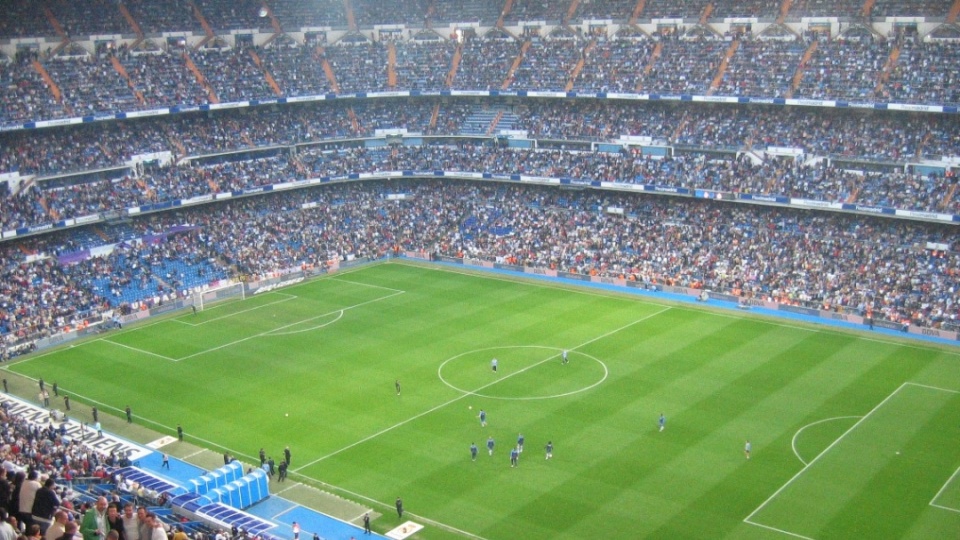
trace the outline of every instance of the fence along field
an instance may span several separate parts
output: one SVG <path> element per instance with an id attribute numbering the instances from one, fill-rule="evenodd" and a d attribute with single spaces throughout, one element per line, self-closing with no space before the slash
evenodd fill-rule
<path id="1" fill-rule="evenodd" d="M 329 277 L 133 327 L 6 367 L 29 377 L 56 380 L 75 400 L 117 414 L 129 403 L 143 423 L 162 432 L 183 424 L 188 440 L 253 462 L 260 446 L 276 455 L 288 444 L 294 453 L 292 476 L 369 506 L 383 515 L 373 521 L 379 531 L 397 524 L 392 502 L 400 495 L 411 517 L 428 523 L 420 538 L 578 538 L 701 537 L 825 538 L 854 535 L 868 515 L 871 530 L 882 536 L 939 537 L 959 529 L 956 432 L 960 409 L 957 350 L 905 343 L 656 301 L 391 262 Z M 510 468 L 508 452 L 522 432 L 526 442 L 517 467 Z M 546 441 L 554 443 L 554 460 L 543 459 Z M 468 452 L 472 441 L 482 449 L 475 463 Z M 742 452 L 747 438 L 754 448 L 749 462 Z M 486 454 L 487 437 L 495 438 L 494 456 Z M 486 428 L 476 418 L 481 408 L 489 415 Z M 896 443 L 898 455 L 876 450 Z M 662 412 L 668 421 L 661 433 L 656 422 Z M 569 350 L 570 363 L 560 364 L 560 351 Z M 489 368 L 492 357 L 499 359 L 498 374 Z M 873 507 L 898 510 L 864 513 Z"/>

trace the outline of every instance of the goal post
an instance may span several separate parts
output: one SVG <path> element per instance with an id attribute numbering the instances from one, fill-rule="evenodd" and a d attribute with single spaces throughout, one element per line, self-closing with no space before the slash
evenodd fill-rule
<path id="1" fill-rule="evenodd" d="M 195 292 L 192 296 L 192 306 L 198 311 L 203 311 L 209 304 L 231 299 L 245 299 L 246 295 L 244 284 L 241 282 L 232 282 L 219 285 Z"/>

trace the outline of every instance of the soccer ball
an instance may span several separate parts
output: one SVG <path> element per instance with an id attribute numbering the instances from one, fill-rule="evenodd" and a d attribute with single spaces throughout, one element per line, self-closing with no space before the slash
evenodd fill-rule
<path id="1" fill-rule="evenodd" d="M 472 406 L 468 406 L 468 409 L 472 410 Z"/>
<path id="2" fill-rule="evenodd" d="M 289 417 L 289 413 L 285 413 L 285 417 Z"/>

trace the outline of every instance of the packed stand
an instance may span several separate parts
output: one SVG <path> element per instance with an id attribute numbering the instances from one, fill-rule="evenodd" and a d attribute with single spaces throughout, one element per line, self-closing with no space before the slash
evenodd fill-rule
<path id="1" fill-rule="evenodd" d="M 304 27 L 313 27 L 328 26 L 336 28 L 347 26 L 346 12 L 342 0 L 280 0 L 270 3 L 274 15 L 279 21 L 285 31 L 295 31 Z"/>
<path id="2" fill-rule="evenodd" d="M 846 39 L 820 42 L 810 62 L 799 66 L 806 43 L 744 39 L 728 66 L 717 94 L 758 97 L 785 97 L 799 69 L 800 79 L 794 98 L 892 101 L 929 104 L 960 103 L 957 75 L 960 71 L 956 44 L 882 40 L 855 41 Z M 173 45 L 166 49 L 128 51 L 125 47 L 89 58 L 47 59 L 42 63 L 65 96 L 61 104 L 30 62 L 38 55 L 23 51 L 11 63 L 0 63 L 1 123 L 10 124 L 90 114 L 209 103 L 209 93 L 186 66 L 185 50 Z M 730 44 L 720 39 L 697 39 L 662 37 L 662 55 L 653 59 L 655 42 L 644 39 L 600 39 L 586 51 L 584 39 L 548 37 L 534 39 L 514 75 L 513 88 L 563 90 L 582 55 L 585 66 L 574 82 L 574 90 L 589 91 L 646 92 L 672 94 L 707 94 Z M 279 45 L 258 52 L 285 96 L 320 95 L 333 89 L 323 69 L 323 59 L 329 60 L 342 92 L 388 91 L 388 47 L 355 33 L 361 44 L 287 48 Z M 453 81 L 454 90 L 500 90 L 523 45 L 505 33 L 494 29 L 483 37 L 469 37 L 463 45 L 463 57 Z M 230 101 L 277 96 L 246 48 L 189 52 L 221 100 Z M 451 64 L 454 42 L 420 42 L 414 40 L 396 42 L 398 89 L 443 89 Z M 885 82 L 885 70 L 893 46 L 901 46 L 902 53 Z M 129 82 L 113 68 L 110 54 L 115 54 L 129 76 Z"/>
<path id="3" fill-rule="evenodd" d="M 939 104 L 960 104 L 960 47 L 957 43 L 941 42 L 919 42 L 910 40 L 902 42 L 900 55 L 884 86 L 884 99 L 895 102 Z"/>
<path id="4" fill-rule="evenodd" d="M 442 0 L 433 3 L 433 8 L 428 19 L 432 22 L 450 23 L 455 22 L 477 22 L 484 26 L 492 26 L 497 22 L 504 4 L 499 0 L 488 2 L 478 2 L 471 0 Z"/>
<path id="5" fill-rule="evenodd" d="M 435 91 L 445 89 L 447 76 L 450 70 L 456 44 L 445 40 L 436 41 L 410 41 L 396 43 L 396 67 L 397 85 L 395 89 L 404 90 L 430 90 Z"/>
<path id="6" fill-rule="evenodd" d="M 333 45 L 324 48 L 325 56 L 333 70 L 341 93 L 352 93 L 370 91 L 386 90 L 388 62 L 386 49 L 384 45 L 378 42 L 366 42 L 360 45 Z"/>
<path id="7" fill-rule="evenodd" d="M 794 75 L 806 48 L 806 44 L 801 41 L 767 41 L 742 39 L 737 50 L 729 62 L 716 94 L 720 95 L 754 97 L 762 96 L 771 97 L 786 97 L 791 89 Z"/>
<path id="8" fill-rule="evenodd" d="M 125 20 L 115 2 L 107 0 L 74 0 L 64 1 L 48 2 L 52 13 L 68 36 L 78 37 L 82 36 L 116 34 L 131 34 L 135 31 Z"/>
<path id="9" fill-rule="evenodd" d="M 312 95 L 322 95 L 333 91 L 322 67 L 322 57 L 317 49 L 305 45 L 292 47 L 284 46 L 274 46 L 258 51 L 265 67 L 283 91 L 284 96 L 294 97 Z"/>
<path id="10" fill-rule="evenodd" d="M 500 90 L 515 60 L 521 51 L 521 43 L 503 33 L 493 32 L 485 37 L 467 39 L 463 45 L 462 59 L 452 85 L 452 89 L 461 90 L 477 89 L 482 90 Z"/>
<path id="11" fill-rule="evenodd" d="M 51 90 L 31 64 L 34 56 L 23 52 L 10 63 L 0 63 L 0 119 L 0 125 L 26 122 L 40 118 L 51 119 L 64 117 L 66 112 L 61 103 L 56 100 Z"/>
<path id="12" fill-rule="evenodd" d="M 863 0 L 796 0 L 791 4 L 790 15 L 797 17 L 841 17 L 857 19 L 861 17 L 864 4 Z"/>
<path id="13" fill-rule="evenodd" d="M 937 0 L 876 0 L 871 10 L 870 15 L 875 18 L 886 17 L 901 16 L 939 18 L 946 18 L 949 13 L 951 3 Z"/>
<path id="14" fill-rule="evenodd" d="M 776 19 L 780 14 L 780 10 L 783 3 L 781 0 L 739 0 L 735 2 L 713 2 L 714 9 L 710 16 L 711 19 L 720 20 L 727 18 L 761 18 Z"/>
<path id="15" fill-rule="evenodd" d="M 152 152 L 161 152 L 169 150 L 169 143 L 166 136 L 164 123 L 151 120 L 133 122 L 116 122 L 97 125 L 82 125 L 56 130 L 21 131 L 0 135 L 0 173 L 18 171 L 23 175 L 34 174 L 49 176 L 110 167 L 119 167 L 134 156 Z"/>
<path id="16" fill-rule="evenodd" d="M 147 106 L 155 108 L 178 105 L 194 105 L 210 103 L 208 93 L 186 66 L 183 50 L 171 50 L 157 53 L 131 54 L 121 58 L 121 62 L 134 83 L 136 88 L 141 91 Z"/>
<path id="17" fill-rule="evenodd" d="M 524 55 L 522 61 L 513 75 L 509 89 L 514 90 L 531 89 L 529 90 L 564 91 L 576 64 L 582 58 L 584 43 L 578 39 L 572 38 L 564 38 L 558 39 L 548 38 L 534 41 Z"/>
<path id="18" fill-rule="evenodd" d="M 392 100 L 385 103 L 367 103 L 361 102 L 351 107 L 357 116 L 359 129 L 358 136 L 373 137 L 378 129 L 406 130 L 412 134 L 426 134 L 431 132 L 430 123 L 435 103 L 425 102 L 418 100 Z"/>
<path id="19" fill-rule="evenodd" d="M 510 12 L 503 18 L 506 25 L 516 24 L 519 21 L 536 21 L 561 22 L 565 17 L 571 2 L 565 0 L 513 0 Z"/>
<path id="20" fill-rule="evenodd" d="M 706 0 L 652 0 L 647 2 L 641 15 L 642 19 L 661 19 L 666 18 L 675 19 L 679 18 L 686 19 L 699 19 L 706 7 L 710 2 Z"/>
<path id="21" fill-rule="evenodd" d="M 194 16 L 192 8 L 187 0 L 165 0 L 161 2 L 154 0 L 123 0 L 124 4 L 145 34 L 159 34 L 163 32 L 182 31 L 202 32 L 203 28 L 198 19 Z"/>
<path id="22" fill-rule="evenodd" d="M 578 4 L 574 19 L 578 20 L 593 19 L 591 20 L 604 19 L 608 19 L 624 21 L 629 20 L 637 4 L 636 0 L 606 0 L 601 2 L 581 2 Z"/>
<path id="23" fill-rule="evenodd" d="M 874 99 L 874 94 L 890 56 L 892 44 L 884 40 L 856 41 L 840 39 L 832 41 L 820 41 L 808 65 L 803 66 L 803 74 L 794 96 L 812 99 L 841 99 L 857 101 L 870 101 Z"/>
<path id="24" fill-rule="evenodd" d="M 636 91 L 656 44 L 653 40 L 643 38 L 641 39 L 623 39 L 601 40 L 591 49 L 584 52 L 584 65 L 579 75 L 574 81 L 573 91 L 611 92 L 631 93 Z"/>
<path id="25" fill-rule="evenodd" d="M 242 29 L 272 31 L 271 20 L 265 15 L 260 15 L 263 4 L 261 0 L 194 0 L 197 6 L 204 17 L 215 32 L 227 33 L 231 30 Z"/>
<path id="26" fill-rule="evenodd" d="M 45 15 L 39 2 L 19 1 L 9 1 L 3 3 L 4 16 L 0 18 L 0 38 L 20 38 L 53 36 L 57 34 Z"/>
<path id="27" fill-rule="evenodd" d="M 96 113 L 114 113 L 135 110 L 140 107 L 128 83 L 114 67 L 108 55 L 86 55 L 81 57 L 54 58 L 44 63 L 45 69 L 63 93 L 63 99 L 75 115 L 84 116 Z"/>
<path id="28" fill-rule="evenodd" d="M 716 74 L 729 46 L 727 42 L 718 39 L 698 40 L 668 39 L 663 42 L 662 52 L 650 72 L 645 75 L 642 84 L 643 92 L 671 94 L 706 94 L 708 89 Z"/>
<path id="29" fill-rule="evenodd" d="M 215 95 L 223 102 L 235 102 L 259 98 L 271 98 L 277 96 L 268 84 L 264 74 L 254 62 L 247 48 L 232 48 L 227 50 L 199 50 L 192 53 L 191 58 L 206 80 L 213 88 Z"/>
<path id="30" fill-rule="evenodd" d="M 656 102 L 637 104 L 583 101 L 572 104 L 550 101 L 527 101 L 511 109 L 519 118 L 515 128 L 526 131 L 533 139 L 614 141 L 623 136 L 648 136 L 661 144 L 704 149 L 765 149 L 769 146 L 798 148 L 808 155 L 886 162 L 906 162 L 922 158 L 938 159 L 960 155 L 960 129 L 949 115 L 893 113 L 865 115 L 855 111 L 833 111 L 827 115 L 813 108 L 743 107 L 720 105 L 678 106 Z M 0 172 L 49 175 L 120 165 L 140 153 L 170 151 L 181 154 L 174 141 L 181 141 L 188 156 L 237 150 L 253 146 L 290 145 L 357 136 L 371 136 L 377 127 L 406 127 L 412 131 L 442 135 L 457 135 L 475 107 L 468 99 L 442 101 L 435 130 L 428 127 L 435 99 L 405 99 L 399 108 L 396 100 L 377 100 L 349 105 L 340 102 L 294 105 L 281 108 L 252 108 L 243 113 L 225 110 L 213 116 L 190 114 L 166 118 L 76 126 L 57 130 L 11 132 L 0 136 Z M 355 112 L 362 133 L 353 132 L 349 109 Z"/>
<path id="31" fill-rule="evenodd" d="M 433 3 L 429 0 L 351 0 L 351 5 L 357 25 L 361 27 L 371 27 L 375 25 L 390 24 L 401 24 L 417 26 L 423 26 L 429 7 Z"/>
<path id="32" fill-rule="evenodd" d="M 957 254 L 924 251 L 926 241 L 956 243 L 951 226 L 944 226 L 659 197 L 595 191 L 570 192 L 544 187 L 481 184 L 449 181 L 396 181 L 341 185 L 241 200 L 213 207 L 145 217 L 155 233 L 175 223 L 199 227 L 194 233 L 177 237 L 184 247 L 157 245 L 155 254 L 178 250 L 175 256 L 197 261 L 213 259 L 244 274 L 266 275 L 276 270 L 344 258 L 380 258 L 398 249 L 556 269 L 563 272 L 635 279 L 644 282 L 698 287 L 817 308 L 873 312 L 877 318 L 935 326 L 956 325 L 957 304 Z M 80 281 L 102 273 L 116 262 L 103 258 L 63 269 Z M 368 165 L 373 169 L 393 167 L 389 153 L 379 152 Z M 120 281 L 150 284 L 151 276 L 120 274 Z M 612 205 L 625 208 L 625 216 L 612 216 L 598 210 Z M 411 196 L 405 202 L 386 202 L 386 194 L 404 192 Z M 443 159 L 439 153 L 424 151 L 421 161 Z M 318 203 L 316 210 L 293 210 L 308 202 Z M 161 294 L 177 296 L 173 286 Z M 372 158 L 354 154 L 353 161 Z"/>

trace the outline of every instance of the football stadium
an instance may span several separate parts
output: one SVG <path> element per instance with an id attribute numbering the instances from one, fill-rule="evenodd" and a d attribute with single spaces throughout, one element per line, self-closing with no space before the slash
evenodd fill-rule
<path id="1" fill-rule="evenodd" d="M 960 0 L 3 0 L 0 21 L 0 368 L 0 539 L 9 540 L 230 540 L 703 538 L 707 539 L 960 538 L 960 192 Z"/>

